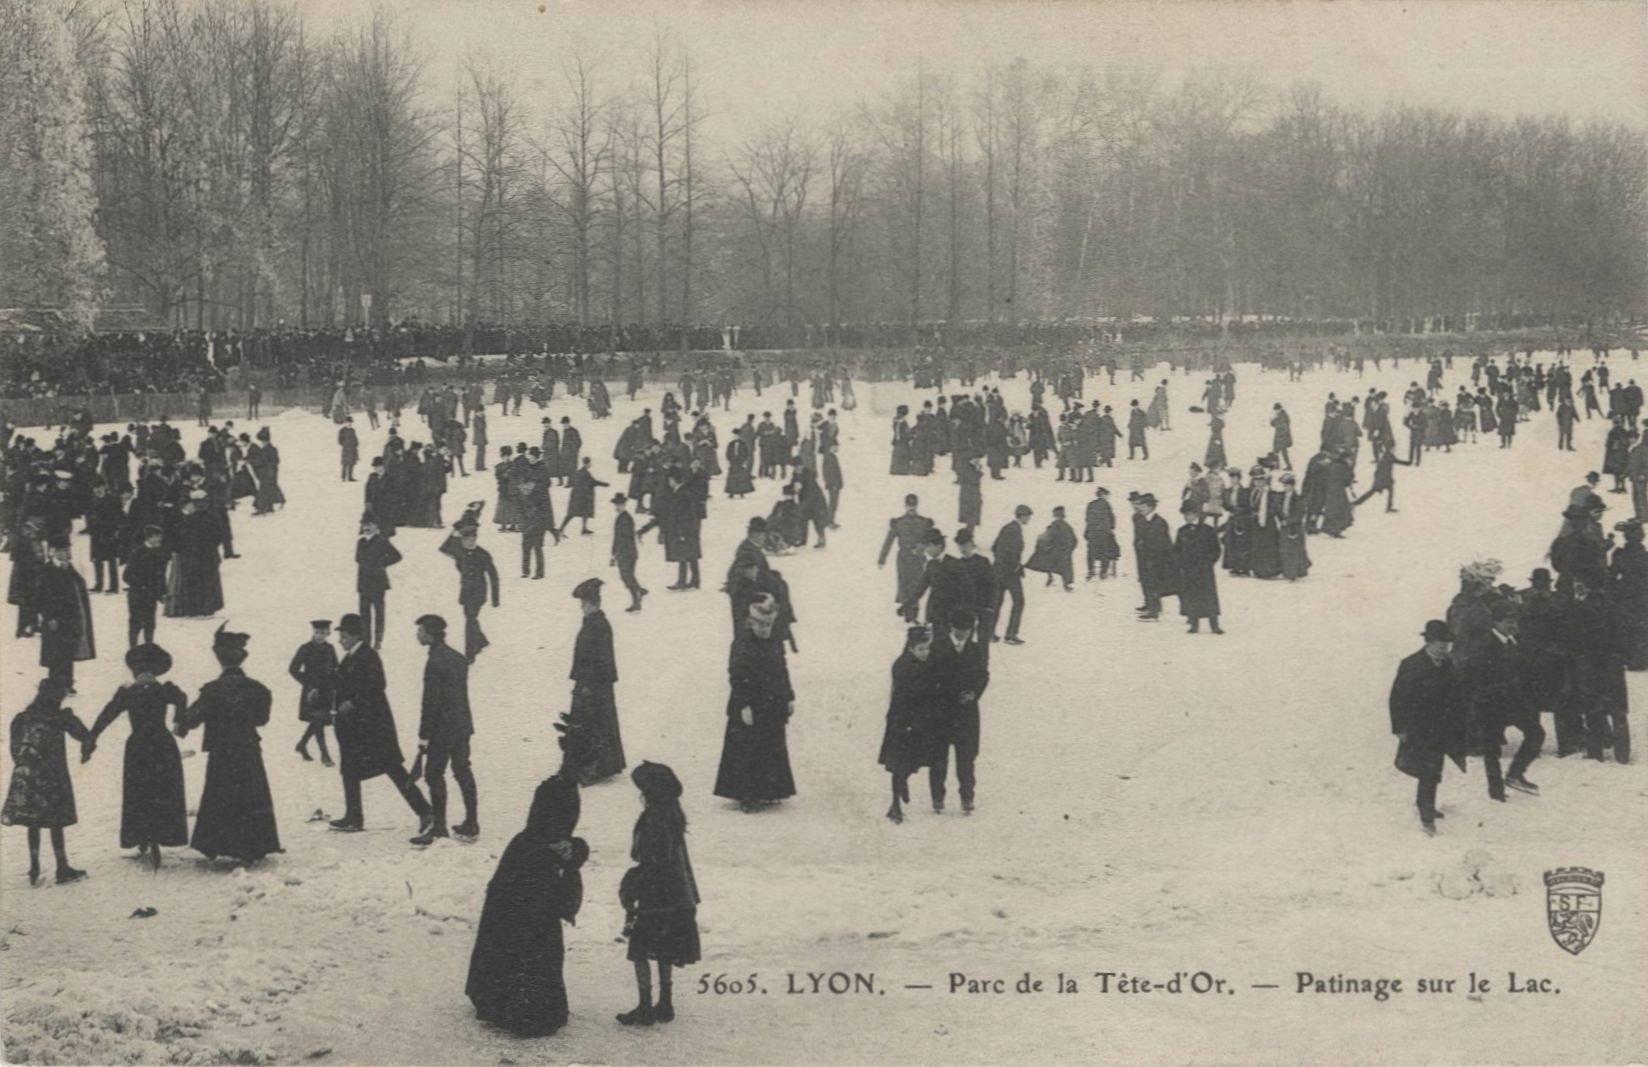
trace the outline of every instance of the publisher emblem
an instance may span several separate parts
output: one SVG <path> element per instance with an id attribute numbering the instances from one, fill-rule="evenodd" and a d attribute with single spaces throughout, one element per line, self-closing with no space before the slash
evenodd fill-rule
<path id="1" fill-rule="evenodd" d="M 1557 946 L 1576 956 L 1585 949 L 1595 937 L 1600 924 L 1604 875 L 1600 872 L 1581 867 L 1565 867 L 1545 872 L 1544 878 L 1547 888 L 1547 914 L 1550 933 Z"/>

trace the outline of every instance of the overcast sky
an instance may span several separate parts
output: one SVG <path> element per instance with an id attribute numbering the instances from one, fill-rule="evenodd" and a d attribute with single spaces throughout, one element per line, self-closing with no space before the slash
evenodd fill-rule
<path id="1" fill-rule="evenodd" d="M 920 55 L 937 67 L 964 72 L 1022 56 L 1048 66 L 1124 64 L 1159 70 L 1168 84 L 1189 70 L 1212 65 L 1248 66 L 1279 89 L 1297 80 L 1317 81 L 1339 102 L 1375 109 L 1390 100 L 1509 115 L 1555 113 L 1625 122 L 1648 132 L 1648 0 L 1378 0 L 1374 2 L 1158 2 L 1145 3 L 865 0 L 387 0 L 386 5 L 411 26 L 428 54 L 432 83 L 450 82 L 466 49 L 482 51 L 516 73 L 533 104 L 552 106 L 562 58 L 578 39 L 600 59 L 601 80 L 611 89 L 638 82 L 655 21 L 690 43 L 712 118 L 707 137 L 726 142 L 769 120 L 793 115 L 819 118 L 881 92 Z M 310 27 L 339 27 L 368 19 L 374 0 L 297 0 Z"/>

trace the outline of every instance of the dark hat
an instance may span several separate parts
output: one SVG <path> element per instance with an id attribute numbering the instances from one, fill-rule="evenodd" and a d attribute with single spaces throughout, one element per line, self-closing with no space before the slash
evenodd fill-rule
<path id="1" fill-rule="evenodd" d="M 928 626 L 915 625 L 907 628 L 906 633 L 906 647 L 932 639 L 932 631 Z"/>
<path id="2" fill-rule="evenodd" d="M 332 627 L 332 621 L 324 618 L 317 620 L 312 620 L 310 624 L 311 628 L 314 629 L 330 631 Z"/>
<path id="3" fill-rule="evenodd" d="M 1136 503 L 1154 507 L 1158 502 L 1152 493 L 1141 493 L 1136 496 L 1130 498 Z"/>
<path id="4" fill-rule="evenodd" d="M 592 577 L 585 580 L 577 585 L 572 592 L 573 597 L 581 601 L 588 600 L 598 600 L 600 596 L 600 589 L 604 583 L 601 579 Z"/>
<path id="5" fill-rule="evenodd" d="M 152 536 L 158 536 L 162 534 L 162 530 L 158 526 L 151 524 L 145 524 L 142 530 L 142 537 L 146 539 Z"/>
<path id="6" fill-rule="evenodd" d="M 249 634 L 226 631 L 227 620 L 214 632 L 213 648 L 214 652 L 231 651 L 244 652 L 249 639 Z"/>
<path id="7" fill-rule="evenodd" d="M 623 493 L 616 493 L 611 499 L 612 503 L 623 505 L 627 502 L 627 496 Z"/>
<path id="8" fill-rule="evenodd" d="M 1543 568 L 1535 568 L 1530 576 L 1530 582 L 1533 587 L 1538 588 L 1542 588 L 1550 586 L 1552 579 L 1552 575 L 1549 569 Z"/>
<path id="9" fill-rule="evenodd" d="M 368 629 L 364 620 L 359 614 L 344 614 L 338 621 L 337 628 L 340 634 L 363 638 L 368 635 Z"/>
<path id="10" fill-rule="evenodd" d="M 977 619 L 971 610 L 964 608 L 958 608 L 951 611 L 948 622 L 952 629 L 972 629 Z"/>
<path id="11" fill-rule="evenodd" d="M 1585 481 L 1589 483 L 1596 483 L 1600 481 L 1600 477 L 1599 473 L 1595 471 L 1590 471 L 1585 476 Z"/>
<path id="12" fill-rule="evenodd" d="M 132 648 L 125 654 L 125 664 L 134 674 L 147 673 L 158 677 L 168 672 L 174 663 L 170 654 L 156 644 L 146 643 Z"/>
<path id="13" fill-rule="evenodd" d="M 644 761 L 632 771 L 632 780 L 640 792 L 649 800 L 676 801 L 682 796 L 683 787 L 675 773 L 668 765 Z"/>
<path id="14" fill-rule="evenodd" d="M 974 544 L 974 530 L 970 527 L 963 527 L 957 531 L 954 537 L 955 543 L 959 545 L 966 544 Z"/>
<path id="15" fill-rule="evenodd" d="M 48 539 L 48 547 L 52 549 L 68 549 L 70 546 L 70 541 L 67 535 L 59 533 L 51 535 Z"/>
<path id="16" fill-rule="evenodd" d="M 747 531 L 752 532 L 761 532 L 768 529 L 768 522 L 764 517 L 758 516 L 754 516 L 747 522 Z"/>
<path id="17" fill-rule="evenodd" d="M 906 494 L 904 501 L 905 506 L 915 506 L 919 503 L 919 499 L 916 494 L 910 493 L 912 494 Z"/>
<path id="18" fill-rule="evenodd" d="M 1029 506 L 1021 504 L 1015 507 L 1014 513 L 1016 517 L 1020 517 L 1029 516 L 1033 514 L 1032 510 Z"/>
<path id="19" fill-rule="evenodd" d="M 415 620 L 415 625 L 437 636 L 444 636 L 447 629 L 447 622 L 442 616 L 431 614 L 426 614 Z"/>
<path id="20" fill-rule="evenodd" d="M 63 677 L 48 676 L 40 680 L 37 690 L 40 695 L 54 697 L 60 699 L 67 694 L 69 687 L 69 681 Z"/>
<path id="21" fill-rule="evenodd" d="M 1097 486 L 1095 489 L 1095 496 L 1109 496 L 1109 490 L 1103 486 Z"/>
<path id="22" fill-rule="evenodd" d="M 931 529 L 924 535 L 923 542 L 928 545 L 936 545 L 942 548 L 946 541 L 945 537 L 942 532 L 936 529 Z"/>
<path id="23" fill-rule="evenodd" d="M 1425 624 L 1422 636 L 1427 641 L 1443 641 L 1450 642 L 1454 640 L 1454 635 L 1450 626 L 1442 620 L 1430 620 Z"/>

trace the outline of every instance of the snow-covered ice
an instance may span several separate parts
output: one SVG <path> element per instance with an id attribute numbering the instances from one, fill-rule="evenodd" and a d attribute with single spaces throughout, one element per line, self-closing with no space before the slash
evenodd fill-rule
<path id="1" fill-rule="evenodd" d="M 1409 779 L 1395 771 L 1385 700 L 1398 659 L 1418 647 L 1421 623 L 1444 612 L 1462 561 L 1497 556 L 1517 584 L 1542 560 L 1569 489 L 1600 463 L 1603 423 L 1581 423 L 1576 453 L 1558 453 L 1548 411 L 1523 426 L 1508 453 L 1488 438 L 1397 472 L 1397 515 L 1371 502 L 1343 542 L 1311 539 L 1312 575 L 1299 585 L 1219 578 L 1227 636 L 1186 635 L 1175 614 L 1140 625 L 1124 499 L 1135 488 L 1172 498 L 1207 443 L 1198 376 L 1171 378 L 1175 429 L 1152 435 L 1152 460 L 1099 471 L 1120 513 L 1124 579 L 1061 592 L 1028 575 L 1024 647 L 995 646 L 985 698 L 977 814 L 928 815 L 919 774 L 907 823 L 887 823 L 888 781 L 875 761 L 902 627 L 875 555 L 905 491 L 953 534 L 957 497 L 945 464 L 927 480 L 887 475 L 890 415 L 916 394 L 905 384 L 858 385 L 860 409 L 842 413 L 845 495 L 828 547 L 774 559 L 792 586 L 799 622 L 790 746 L 800 796 L 752 816 L 710 795 L 725 717 L 728 614 L 717 588 L 748 517 L 771 508 L 778 482 L 739 502 L 713 494 L 700 593 L 665 592 L 675 573 L 649 536 L 639 576 L 654 591 L 640 616 L 609 603 L 621 679 L 616 690 L 628 759 L 670 762 L 685 782 L 705 960 L 678 977 L 678 1020 L 666 1029 L 626 1031 L 611 1016 L 634 1002 L 617 897 L 639 799 L 624 779 L 584 791 L 586 906 L 566 939 L 572 1023 L 552 1039 L 520 1041 L 476 1023 L 462 991 L 475 920 L 497 855 L 522 824 L 532 788 L 558 763 L 551 721 L 567 708 L 578 580 L 610 570 L 608 506 L 585 536 L 548 549 L 548 580 L 518 580 L 516 536 L 483 531 L 504 576 L 503 607 L 482 617 L 492 644 L 471 673 L 482 837 L 413 851 L 410 814 L 382 778 L 365 784 L 368 833 L 337 836 L 312 816 L 342 813 L 338 774 L 291 752 L 301 730 L 286 664 L 312 618 L 354 611 L 352 547 L 363 485 L 338 482 L 334 426 L 312 413 L 270 419 L 290 506 L 270 518 L 234 513 L 238 560 L 223 564 L 229 621 L 252 635 L 248 672 L 275 689 L 275 717 L 262 736 L 285 852 L 251 871 L 216 870 L 189 850 L 171 850 L 159 874 L 117 848 L 123 725 L 74 774 L 81 817 L 68 842 L 86 883 L 28 888 L 23 831 L 0 830 L 0 988 L 7 1060 L 44 1063 L 1075 1062 L 1624 1062 L 1646 1054 L 1648 778 L 1641 767 L 1544 757 L 1530 771 L 1543 795 L 1489 802 L 1478 763 L 1443 780 L 1441 833 L 1420 834 Z M 432 610 L 457 618 L 456 579 L 435 530 L 402 530 L 384 653 L 403 743 L 413 739 L 423 665 L 411 619 Z M 1268 452 L 1272 401 L 1292 412 L 1302 469 L 1327 393 L 1401 392 L 1420 371 L 1411 363 L 1360 379 L 1324 368 L 1295 383 L 1243 364 L 1225 438 L 1233 463 Z M 1606 871 L 1605 915 L 1594 945 L 1574 958 L 1546 933 L 1543 871 L 1573 864 Z M 1004 482 L 985 481 L 984 548 L 1020 502 L 1034 507 L 1030 538 L 1062 502 L 1077 527 L 1091 488 L 1057 482 L 1027 463 Z M 124 598 L 93 596 L 102 658 L 79 667 L 77 711 L 88 723 L 119 681 Z M 599 476 L 624 489 L 610 456 L 618 431 L 662 393 L 656 386 L 596 423 L 581 402 L 559 394 L 547 414 L 572 414 Z M 220 620 L 161 620 L 158 639 L 177 659 L 170 677 L 193 695 L 214 673 L 209 636 Z M 1229 995 L 1098 993 L 1098 971 L 1153 977 L 1206 971 L 1229 982 Z M 0 633 L 0 712 L 21 711 L 38 676 L 36 645 L 12 640 L 10 615 Z M 1393 998 L 1294 993 L 1294 972 L 1405 980 Z M 786 975 L 841 970 L 875 975 L 875 994 L 789 995 Z M 787 387 L 756 398 L 746 386 L 716 419 L 722 438 L 749 412 L 781 411 Z M 539 410 L 489 418 L 493 446 L 538 441 Z M 1418 978 L 1465 978 L 1471 971 L 1494 982 L 1488 996 L 1412 993 Z M 468 499 L 495 497 L 491 472 L 453 481 L 444 509 L 449 522 Z M 1142 383 L 1087 388 L 1121 411 L 1167 373 L 1156 367 Z M 756 978 L 766 992 L 699 996 L 700 977 Z M 950 974 L 1007 979 L 1008 994 L 950 994 Z M 1553 979 L 1560 995 L 1508 994 L 1507 972 Z M 205 757 L 184 760 L 191 806 L 199 797 Z M 1002 382 L 1010 407 L 1028 409 L 1028 381 Z M 376 455 L 385 435 L 358 422 L 364 455 Z M 1077 996 L 1051 992 L 1060 972 L 1081 982 Z M 1648 702 L 1648 678 L 1630 675 L 1633 704 Z M 1011 993 L 1027 971 L 1049 991 Z"/>

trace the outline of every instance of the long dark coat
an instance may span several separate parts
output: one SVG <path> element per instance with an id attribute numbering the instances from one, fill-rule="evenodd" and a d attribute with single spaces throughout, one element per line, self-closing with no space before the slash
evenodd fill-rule
<path id="1" fill-rule="evenodd" d="M 317 643 L 312 640 L 304 642 L 296 651 L 288 668 L 290 676 L 300 684 L 298 718 L 305 723 L 330 724 L 332 717 L 334 677 L 338 666 L 337 649 L 329 642 Z"/>
<path id="2" fill-rule="evenodd" d="M 958 520 L 962 525 L 977 526 L 982 520 L 982 494 L 981 490 L 982 472 L 968 463 L 964 463 L 956 470 L 960 481 L 958 515 Z"/>
<path id="3" fill-rule="evenodd" d="M 42 628 L 39 663 L 42 667 L 66 666 L 73 662 L 95 659 L 96 654 L 92 612 L 85 580 L 71 567 L 48 563 L 40 569 L 35 580 L 32 610 L 38 614 Z"/>
<path id="4" fill-rule="evenodd" d="M 777 801 L 796 795 L 787 748 L 788 703 L 794 699 L 783 646 L 776 635 L 762 639 L 745 626 L 732 643 L 728 668 L 730 687 L 723 747 L 714 792 L 715 796 L 742 801 Z M 745 726 L 740 713 L 747 707 L 753 710 L 753 725 Z"/>
<path id="5" fill-rule="evenodd" d="M 699 961 L 701 949 L 695 911 L 700 899 L 686 844 L 684 827 L 676 813 L 649 807 L 642 811 L 633 830 L 631 856 L 637 865 L 625 874 L 620 891 L 625 906 L 634 916 L 627 956 L 632 961 L 657 961 L 678 967 L 689 966 Z"/>
<path id="6" fill-rule="evenodd" d="M 267 687 L 247 677 L 239 667 L 228 667 L 219 678 L 203 686 L 200 695 L 178 724 L 184 734 L 203 723 L 206 728 L 202 748 L 208 755 L 205 783 L 190 845 L 210 858 L 229 856 L 251 863 L 281 849 L 257 728 L 268 724 L 273 697 Z"/>
<path id="7" fill-rule="evenodd" d="M 542 783 L 535 794 L 525 828 L 507 846 L 488 886 L 472 952 L 465 991 L 481 1021 L 492 1023 L 520 1036 L 541 1037 L 555 1033 L 568 1022 L 569 1008 L 563 975 L 564 949 L 562 922 L 573 923 L 582 903 L 583 889 L 580 868 L 589 854 L 587 844 L 572 835 L 582 811 L 577 784 L 556 774 Z M 564 860 L 553 847 L 565 841 L 572 845 L 571 856 Z"/>
<path id="8" fill-rule="evenodd" d="M 907 774 L 931 763 L 934 747 L 933 728 L 934 702 L 936 691 L 930 660 L 920 660 L 907 650 L 893 663 L 891 693 L 884 732 L 878 756 L 878 763 L 893 774 Z"/>
<path id="9" fill-rule="evenodd" d="M 108 701 L 92 727 L 91 737 L 96 740 L 122 713 L 130 716 L 131 731 L 125 748 L 120 839 L 122 849 L 154 842 L 168 847 L 188 844 L 184 774 L 178 744 L 166 724 L 167 708 L 176 708 L 175 715 L 180 717 L 188 703 L 185 694 L 175 684 L 155 681 L 123 684 Z"/>
<path id="10" fill-rule="evenodd" d="M 1157 513 L 1147 518 L 1134 514 L 1134 539 L 1135 559 L 1140 584 L 1146 595 L 1165 596 L 1172 595 L 1177 591 L 1178 569 L 1172 538 L 1165 519 Z"/>
<path id="11" fill-rule="evenodd" d="M 577 468 L 571 473 L 571 490 L 568 503 L 567 518 L 593 518 L 595 514 L 595 490 L 599 487 L 607 487 L 608 483 L 597 480 L 588 470 Z"/>
<path id="12" fill-rule="evenodd" d="M 1392 734 L 1407 736 L 1398 746 L 1396 768 L 1411 776 L 1422 779 L 1440 779 L 1445 759 L 1451 758 L 1464 772 L 1468 732 L 1467 712 L 1456 669 L 1446 658 L 1439 665 L 1423 648 L 1402 660 L 1389 697 L 1389 706 Z"/>
<path id="13" fill-rule="evenodd" d="M 0 809 L 0 824 L 47 829 L 65 828 L 77 823 L 77 811 L 67 759 L 65 735 L 84 741 L 90 734 L 71 709 L 50 705 L 38 699 L 10 720 L 9 751 L 12 766 L 10 783 L 4 804 Z"/>
<path id="14" fill-rule="evenodd" d="M 903 605 L 918 597 L 926 562 L 922 548 L 926 534 L 935 527 L 932 520 L 921 515 L 902 515 L 890 520 L 888 532 L 880 552 L 878 562 L 884 564 L 894 545 L 899 550 L 896 559 L 897 581 L 896 601 Z"/>
<path id="15" fill-rule="evenodd" d="M 1179 572 L 1178 591 L 1180 613 L 1190 619 L 1211 618 L 1220 614 L 1215 565 L 1220 557 L 1219 535 L 1213 528 L 1198 523 L 1180 528 L 1174 547 Z"/>
<path id="16" fill-rule="evenodd" d="M 1066 521 L 1055 518 L 1037 539 L 1036 546 L 1029 560 L 1025 565 L 1026 570 L 1060 575 L 1066 584 L 1073 582 L 1073 553 L 1078 543 L 1075 533 Z"/>
<path id="17" fill-rule="evenodd" d="M 576 641 L 570 678 L 574 683 L 570 714 L 586 723 L 596 753 L 589 779 L 598 780 L 618 774 L 626 765 L 614 695 L 614 685 L 618 679 L 614 653 L 612 628 L 604 613 L 598 611 L 584 616 Z"/>
<path id="18" fill-rule="evenodd" d="M 380 654 L 363 642 L 343 656 L 337 667 L 334 692 L 336 702 L 335 727 L 340 756 L 340 770 L 345 779 L 366 780 L 405 766 L 392 707 L 387 699 L 385 674 Z"/>

